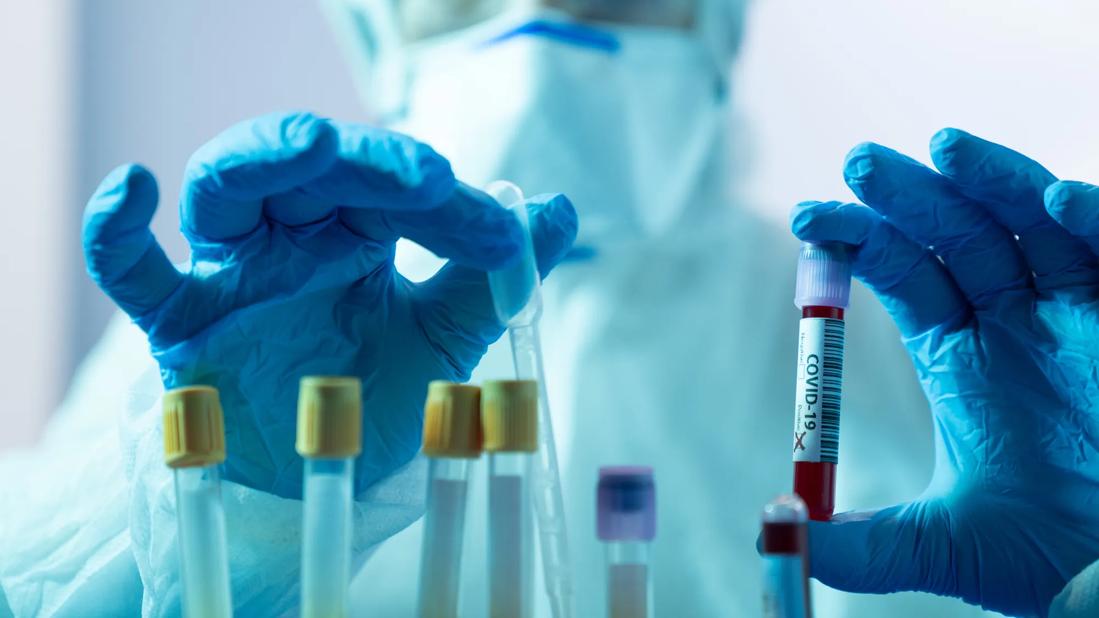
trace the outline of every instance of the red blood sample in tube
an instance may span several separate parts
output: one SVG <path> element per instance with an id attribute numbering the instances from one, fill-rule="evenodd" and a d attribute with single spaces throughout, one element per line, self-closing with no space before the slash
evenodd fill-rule
<path id="1" fill-rule="evenodd" d="M 805 501 L 811 520 L 828 520 L 835 513 L 836 462 L 828 456 L 828 451 L 838 450 L 838 444 L 830 445 L 830 438 L 822 438 L 821 461 L 794 461 L 794 492 Z M 828 396 L 827 407 L 835 407 L 834 433 L 838 442 L 838 419 L 839 391 L 826 393 L 824 382 L 827 376 L 837 380 L 836 372 L 842 377 L 842 340 L 839 351 L 840 365 L 838 369 L 834 366 L 835 360 L 825 361 L 825 355 L 834 356 L 834 354 L 821 354 L 807 349 L 805 357 L 816 354 L 820 362 L 815 365 L 818 369 L 807 369 L 813 375 L 805 375 L 803 379 L 811 381 L 817 378 L 815 391 L 812 381 L 805 391 L 810 396 L 815 393 L 819 401 Z M 835 329 L 833 321 L 844 322 L 844 309 L 839 307 L 817 306 L 807 306 L 802 309 L 802 318 L 824 318 L 824 328 L 831 331 L 826 337 L 834 337 Z M 802 433 L 809 434 L 813 429 L 824 430 L 824 425 L 834 422 L 823 418 L 813 418 L 801 422 Z M 806 424 L 817 422 L 816 427 L 806 430 Z M 798 448 L 797 437 L 802 434 L 795 433 L 795 448 Z M 814 367 L 811 360 L 805 367 Z M 839 337 L 843 334 L 842 325 L 839 330 Z M 802 435 L 803 448 L 806 436 Z"/>
<path id="2" fill-rule="evenodd" d="M 799 266 L 797 303 L 802 309 L 798 341 L 798 367 L 793 444 L 794 476 L 794 491 L 807 504 L 810 520 L 829 520 L 835 511 L 836 468 L 838 461 L 840 411 L 845 333 L 844 310 L 849 292 L 850 270 L 842 247 L 807 245 L 803 247 Z"/>

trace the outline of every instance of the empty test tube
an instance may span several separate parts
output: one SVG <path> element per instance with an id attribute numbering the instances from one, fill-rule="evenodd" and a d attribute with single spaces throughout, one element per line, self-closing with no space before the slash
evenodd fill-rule
<path id="1" fill-rule="evenodd" d="M 485 382 L 482 387 L 482 423 L 484 435 L 484 450 L 489 453 L 489 522 L 488 539 L 489 599 L 490 615 L 495 618 L 529 618 L 533 612 L 533 526 L 530 496 L 532 454 L 538 449 L 538 383 L 532 380 L 500 380 Z"/>
<path id="2" fill-rule="evenodd" d="M 656 526 L 655 489 L 651 467 L 604 467 L 600 469 L 597 490 L 597 536 L 604 543 L 607 569 L 607 616 L 611 618 L 650 618 L 653 612 L 650 578 L 650 543 L 654 539 Z"/>
<path id="3" fill-rule="evenodd" d="M 174 470 L 182 589 L 182 614 L 188 618 L 219 618 L 232 616 L 232 608 L 226 542 L 225 516 L 221 499 L 219 465 L 226 457 L 223 417 L 217 390 L 211 387 L 197 386 L 166 391 L 163 401 L 165 463 Z"/>
<path id="4" fill-rule="evenodd" d="M 350 549 L 352 526 L 352 500 L 354 460 L 361 451 L 361 384 L 358 378 L 310 376 L 300 380 L 296 450 L 305 459 L 301 575 L 301 615 L 305 618 L 340 618 L 347 615 L 350 577 Z"/>
<path id="5" fill-rule="evenodd" d="M 783 495 L 765 505 L 761 518 L 762 530 L 763 594 L 764 618 L 811 618 L 807 559 L 808 533 L 808 510 L 804 502 L 796 495 Z"/>
<path id="6" fill-rule="evenodd" d="M 480 456 L 482 448 L 481 408 L 481 392 L 478 387 L 434 380 L 429 384 L 424 416 L 423 451 L 430 461 L 426 512 L 424 520 L 424 537 L 421 556 L 418 613 L 422 618 L 453 618 L 457 616 L 464 526 L 467 507 L 468 481 L 470 463 Z"/>

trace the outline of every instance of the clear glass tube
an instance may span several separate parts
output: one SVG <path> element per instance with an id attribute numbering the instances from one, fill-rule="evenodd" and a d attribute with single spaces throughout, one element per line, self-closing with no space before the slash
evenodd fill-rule
<path id="1" fill-rule="evenodd" d="M 174 469 L 183 593 L 183 614 L 188 618 L 218 618 L 232 616 L 232 610 L 226 542 L 225 518 L 220 492 L 220 477 L 217 465 L 199 467 L 184 467 Z"/>
<path id="2" fill-rule="evenodd" d="M 652 618 L 652 593 L 650 584 L 649 543 L 637 541 L 616 541 L 604 543 L 607 569 L 607 617 L 612 618 Z"/>
<path id="3" fill-rule="evenodd" d="M 305 618 L 339 618 L 347 615 L 350 568 L 350 553 L 353 467 L 351 458 L 339 459 L 305 458 L 301 590 L 301 615 Z"/>
<path id="4" fill-rule="evenodd" d="M 533 615 L 533 537 L 530 492 L 531 455 L 527 453 L 490 453 L 489 458 L 489 593 L 490 616 L 497 618 L 528 618 Z"/>
<path id="5" fill-rule="evenodd" d="M 545 383 L 539 330 L 536 322 L 527 325 L 508 327 L 516 379 L 534 379 L 538 383 L 539 447 L 532 470 L 531 489 L 542 557 L 544 581 L 551 607 L 554 618 L 569 618 L 572 614 L 572 594 L 571 567 L 561 482 L 552 422 Z"/>
<path id="6" fill-rule="evenodd" d="M 488 278 L 497 315 L 508 327 L 517 379 L 535 379 L 539 386 L 539 451 L 533 468 L 532 489 L 533 506 L 537 521 L 545 586 L 553 618 L 568 618 L 572 617 L 572 576 L 562 492 L 553 430 L 546 392 L 538 326 L 542 310 L 540 279 L 529 228 L 529 218 L 521 189 L 508 181 L 495 181 L 484 188 L 501 205 L 513 211 L 524 229 L 524 247 L 519 261 L 511 267 L 489 273 Z"/>
<path id="7" fill-rule="evenodd" d="M 766 554 L 762 556 L 763 564 L 763 614 L 765 618 L 807 618 L 810 614 L 805 592 L 806 586 L 802 556 L 794 554 Z"/>
<path id="8" fill-rule="evenodd" d="M 762 517 L 761 552 L 763 564 L 763 617 L 768 618 L 811 618 L 812 614 L 807 566 L 808 528 L 809 511 L 804 501 L 795 494 L 778 497 L 765 505 Z"/>
<path id="9" fill-rule="evenodd" d="M 457 616 L 460 578 L 460 571 L 465 518 L 467 507 L 469 460 L 449 458 L 430 458 L 429 479 L 421 560 L 418 613 L 423 618 L 453 618 Z"/>

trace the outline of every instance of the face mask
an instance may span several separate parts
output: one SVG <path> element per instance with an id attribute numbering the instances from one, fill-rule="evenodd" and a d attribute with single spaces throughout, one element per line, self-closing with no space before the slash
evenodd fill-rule
<path id="1" fill-rule="evenodd" d="M 558 19 L 530 19 L 505 28 L 491 22 L 461 35 L 414 49 L 405 116 L 393 126 L 430 144 L 450 159 L 458 177 L 477 186 L 502 177 L 519 184 L 527 193 L 562 192 L 570 196 L 582 217 L 578 246 L 603 251 L 623 242 L 658 237 L 681 223 L 704 170 L 723 139 L 727 99 L 724 78 L 705 46 L 689 33 L 663 28 L 618 27 L 607 30 L 590 28 Z"/>

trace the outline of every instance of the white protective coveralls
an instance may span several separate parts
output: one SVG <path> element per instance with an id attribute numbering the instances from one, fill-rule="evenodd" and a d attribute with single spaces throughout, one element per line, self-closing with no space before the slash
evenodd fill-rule
<path id="1" fill-rule="evenodd" d="M 579 617 L 603 613 L 603 550 L 595 538 L 595 486 L 600 465 L 643 464 L 655 467 L 659 526 L 653 554 L 656 616 L 759 616 L 760 565 L 755 546 L 761 505 L 792 487 L 791 441 L 798 311 L 792 301 L 798 244 L 788 231 L 743 206 L 735 191 L 742 162 L 728 76 L 745 7 L 737 1 L 700 1 L 695 27 L 679 28 L 579 22 L 566 12 L 516 10 L 399 50 L 385 47 L 416 27 L 415 7 L 351 1 L 335 3 L 359 18 L 360 28 L 343 34 L 353 38 L 370 31 L 378 40 L 347 45 L 369 106 L 398 112 L 393 127 L 426 141 L 451 160 L 457 176 L 477 186 L 502 177 L 520 185 L 528 195 L 560 191 L 572 197 L 581 221 L 575 260 L 562 263 L 546 281 L 543 327 L 547 380 L 565 486 Z M 926 485 L 934 457 L 928 408 L 893 323 L 866 290 L 857 285 L 848 314 L 848 353 L 837 501 L 841 509 L 880 507 L 917 495 Z M 414 613 L 420 523 L 386 542 L 358 579 L 355 595 L 363 607 L 388 616 Z M 818 615 L 832 617 L 976 616 L 984 613 L 957 600 L 912 593 L 882 597 L 843 594 L 818 585 L 814 592 Z M 484 485 L 472 492 L 461 597 L 464 616 L 486 614 Z M 413 278 L 427 277 L 441 262 L 406 245 L 398 248 L 398 268 Z M 474 375 L 475 380 L 512 375 L 506 340 L 493 347 Z M 562 4 L 613 12 L 623 4 L 579 1 Z M 694 4 L 650 2 L 646 6 Z"/>

